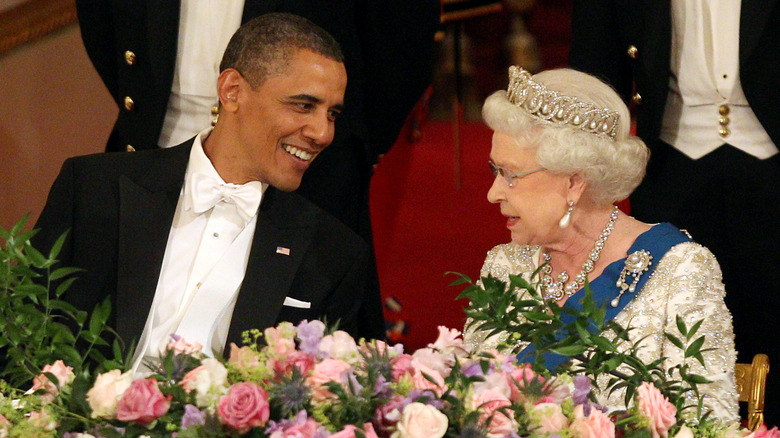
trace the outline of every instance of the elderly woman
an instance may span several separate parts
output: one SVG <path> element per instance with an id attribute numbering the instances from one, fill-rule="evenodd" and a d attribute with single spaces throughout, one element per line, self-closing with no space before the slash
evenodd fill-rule
<path id="1" fill-rule="evenodd" d="M 646 224 L 622 213 L 613 203 L 629 196 L 643 178 L 649 153 L 643 142 L 630 134 L 630 117 L 627 107 L 610 87 L 592 76 L 566 68 L 532 75 L 517 67 L 511 67 L 509 90 L 496 92 L 485 101 L 483 117 L 494 132 L 489 164 L 495 177 L 487 199 L 500 207 L 513 241 L 489 250 L 481 274 L 507 281 L 510 274 L 520 275 L 535 284 L 544 298 L 556 300 L 559 306 L 579 306 L 586 277 L 598 303 L 607 303 L 607 316 L 623 326 L 636 328 L 631 333 L 632 341 L 642 339 L 639 357 L 647 363 L 665 356 L 667 366 L 682 362 L 684 353 L 665 338 L 664 331 L 682 338 L 674 318 L 681 316 L 688 327 L 703 319 L 698 335 L 706 335 L 705 370 L 694 360 L 688 360 L 693 372 L 707 376 L 713 383 L 700 386 L 700 392 L 706 394 L 705 403 L 720 420 L 731 421 L 738 418 L 734 371 L 736 353 L 730 313 L 724 303 L 724 287 L 718 262 L 708 249 L 691 241 L 689 236 L 668 223 Z M 475 351 L 495 348 L 502 339 L 501 335 L 485 339 L 484 333 L 467 326 L 466 341 Z M 623 408 L 620 394 L 601 400 L 610 407 Z M 539 266 L 543 266 L 537 279 L 530 276 Z"/>

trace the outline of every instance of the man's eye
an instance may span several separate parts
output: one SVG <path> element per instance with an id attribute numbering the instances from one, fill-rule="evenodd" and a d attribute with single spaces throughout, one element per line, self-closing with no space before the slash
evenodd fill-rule
<path id="1" fill-rule="evenodd" d="M 332 110 L 328 111 L 328 116 L 330 120 L 334 121 L 341 115 L 341 111 L 335 110 Z"/>
<path id="2" fill-rule="evenodd" d="M 301 109 L 305 111 L 311 111 L 314 107 L 314 105 L 310 103 L 306 102 L 298 102 L 300 103 L 295 103 L 296 106 Z"/>

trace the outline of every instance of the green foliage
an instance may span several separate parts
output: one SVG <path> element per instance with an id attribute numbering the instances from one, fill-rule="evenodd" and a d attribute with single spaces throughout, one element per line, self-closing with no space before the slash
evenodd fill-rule
<path id="1" fill-rule="evenodd" d="M 532 284 L 519 276 L 509 275 L 509 285 L 493 277 L 482 277 L 482 287 L 471 283 L 468 277 L 462 276 L 452 284 L 468 284 L 457 298 L 467 298 L 470 302 L 465 312 L 474 327 L 491 335 L 502 334 L 504 341 L 500 347 L 503 351 L 519 355 L 519 359 L 531 363 L 536 372 L 545 372 L 544 354 L 550 352 L 570 357 L 553 372 L 588 375 L 595 384 L 597 375 L 609 375 L 606 391 L 625 390 L 625 405 L 630 406 L 638 387 L 644 382 L 653 383 L 680 411 L 693 410 L 691 417 L 703 419 L 700 397 L 698 404 L 692 406 L 686 397 L 690 392 L 698 396 L 697 385 L 709 382 L 705 377 L 690 372 L 690 360 L 696 360 L 703 364 L 702 351 L 704 337 L 695 337 L 702 320 L 687 328 L 680 316 L 676 318 L 677 327 L 684 338 L 680 339 L 668 333 L 665 334 L 672 344 L 684 352 L 684 361 L 668 369 L 664 368 L 665 356 L 647 365 L 636 356 L 642 340 L 632 342 L 629 336 L 632 327 L 624 327 L 612 320 L 605 320 L 606 304 L 598 305 L 593 298 L 589 283 L 585 282 L 585 295 L 582 300 L 582 310 L 561 307 L 553 300 L 544 300 Z M 535 345 L 531 353 L 524 350 L 529 343 Z M 563 319 L 563 315 L 568 315 L 568 324 Z"/>
<path id="2" fill-rule="evenodd" d="M 24 217 L 8 231 L 0 227 L 0 334 L 0 377 L 17 387 L 29 384 L 33 377 L 39 374 L 44 366 L 62 360 L 79 374 L 88 362 L 119 366 L 122 360 L 108 361 L 96 346 L 111 347 L 106 339 L 108 318 L 110 313 L 110 301 L 106 300 L 95 308 L 90 317 L 61 298 L 76 279 L 77 268 L 57 267 L 57 258 L 67 237 L 65 233 L 57 240 L 48 254 L 44 254 L 33 248 L 29 241 L 37 231 L 23 231 L 28 217 Z"/>

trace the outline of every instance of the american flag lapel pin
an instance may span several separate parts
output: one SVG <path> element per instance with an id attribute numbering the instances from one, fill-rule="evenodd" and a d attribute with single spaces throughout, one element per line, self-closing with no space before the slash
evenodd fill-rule
<path id="1" fill-rule="evenodd" d="M 289 257 L 290 253 L 290 249 L 285 247 L 278 246 L 276 249 L 276 252 L 277 254 L 288 255 Z"/>

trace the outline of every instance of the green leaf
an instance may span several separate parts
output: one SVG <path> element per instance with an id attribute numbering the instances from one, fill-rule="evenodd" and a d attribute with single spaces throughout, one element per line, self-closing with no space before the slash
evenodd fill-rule
<path id="1" fill-rule="evenodd" d="M 58 237 L 58 238 L 53 245 L 49 253 L 49 260 L 55 260 L 58 256 L 63 246 L 69 232 L 68 230 Z"/>
<path id="2" fill-rule="evenodd" d="M 685 357 L 692 357 L 699 354 L 702 346 L 705 340 L 705 336 L 702 336 L 693 341 L 688 347 L 685 351 Z"/>
<path id="3" fill-rule="evenodd" d="M 83 271 L 83 269 L 75 268 L 60 268 L 55 270 L 50 274 L 49 279 L 51 281 L 55 281 L 72 274 Z"/>
<path id="4" fill-rule="evenodd" d="M 573 356 L 581 354 L 587 350 L 588 346 L 578 345 L 572 345 L 553 349 L 550 350 L 557 354 L 564 356 Z"/>
<path id="5" fill-rule="evenodd" d="M 667 333 L 664 333 L 667 339 L 673 344 L 681 350 L 685 350 L 685 347 L 683 343 L 676 337 L 671 334 Z"/>
<path id="6" fill-rule="evenodd" d="M 683 336 L 687 336 L 687 331 L 686 326 L 683 319 L 682 318 L 678 313 L 676 316 L 676 322 L 678 329 Z"/>

